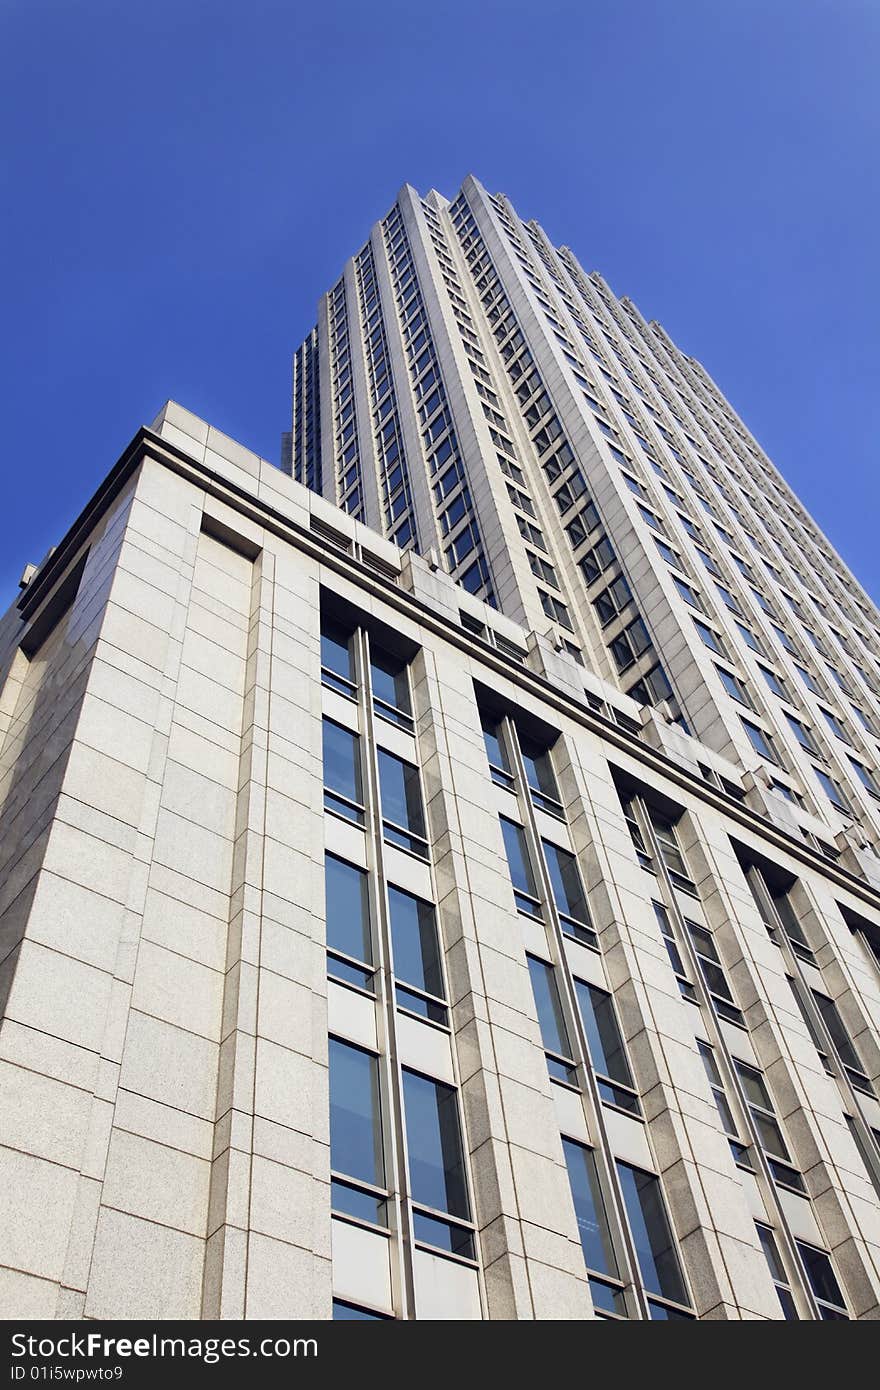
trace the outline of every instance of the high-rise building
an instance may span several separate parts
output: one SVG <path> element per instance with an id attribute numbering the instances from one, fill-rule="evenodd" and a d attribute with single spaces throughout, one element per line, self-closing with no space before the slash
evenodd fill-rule
<path id="1" fill-rule="evenodd" d="M 5 1315 L 85 1318 L 854 1319 L 880 1315 L 880 867 L 875 777 L 880 681 L 878 613 L 703 370 L 513 208 L 469 178 L 454 202 L 406 189 L 320 305 L 318 323 L 295 355 L 292 428 L 282 451 L 292 478 L 171 402 L 132 443 L 2 621 L 0 656 L 0 1307 Z"/>

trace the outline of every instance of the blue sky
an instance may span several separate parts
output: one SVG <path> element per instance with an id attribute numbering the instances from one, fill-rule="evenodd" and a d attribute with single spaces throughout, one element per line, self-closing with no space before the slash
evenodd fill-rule
<path id="1" fill-rule="evenodd" d="M 533 217 L 703 362 L 868 590 L 880 597 L 877 350 L 880 7 L 874 0 L 470 0 L 301 3 L 297 0 L 3 0 L 0 32 L 6 56 L 0 100 L 4 218 L 0 232 L 5 284 L 1 607 L 11 597 L 24 562 L 39 559 L 64 530 L 134 433 L 170 396 L 274 461 L 288 420 L 290 354 L 314 321 L 316 302 L 405 181 L 452 195 L 468 171 Z"/>

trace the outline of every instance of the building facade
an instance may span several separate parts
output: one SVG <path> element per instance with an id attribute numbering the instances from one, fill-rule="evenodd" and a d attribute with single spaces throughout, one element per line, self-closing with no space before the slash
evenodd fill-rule
<path id="1" fill-rule="evenodd" d="M 472 178 L 453 203 L 406 189 L 329 295 L 296 359 L 288 476 L 172 402 L 134 440 L 59 545 L 24 580 L 0 631 L 0 1309 L 7 1318 L 874 1319 L 880 1308 L 880 872 L 873 781 L 879 721 L 876 611 L 699 366 Z"/>

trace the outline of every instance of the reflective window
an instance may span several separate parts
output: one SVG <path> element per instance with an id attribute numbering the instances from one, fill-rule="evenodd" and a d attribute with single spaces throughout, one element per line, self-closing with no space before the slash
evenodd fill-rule
<path id="1" fill-rule="evenodd" d="M 844 1299 L 828 1254 L 824 1251 L 800 1241 L 795 1241 L 796 1246 L 804 1267 L 813 1294 L 818 1304 L 821 1317 L 826 1320 L 847 1320 L 848 1316 Z"/>
<path id="2" fill-rule="evenodd" d="M 427 843 L 418 768 L 379 748 L 378 753 L 379 780 L 385 839 L 422 857 L 427 857 Z"/>
<path id="3" fill-rule="evenodd" d="M 330 1160 L 332 1173 L 349 1182 L 333 1178 L 332 1203 L 336 1209 L 372 1222 L 385 1224 L 384 1192 L 385 1180 L 377 1057 L 358 1047 L 331 1037 L 329 1048 L 330 1127 Z"/>
<path id="4" fill-rule="evenodd" d="M 324 619 L 321 623 L 320 642 L 322 682 L 342 694 L 354 697 L 356 691 L 351 632 L 331 620 Z"/>
<path id="5" fill-rule="evenodd" d="M 562 1143 L 568 1171 L 576 1218 L 586 1266 L 591 1275 L 590 1282 L 592 1300 L 596 1309 L 626 1315 L 621 1288 L 594 1278 L 594 1274 L 610 1276 L 611 1280 L 619 1280 L 619 1269 L 610 1234 L 608 1220 L 599 1182 L 594 1153 L 583 1145 L 564 1137 Z"/>
<path id="6" fill-rule="evenodd" d="M 599 1092 L 603 1100 L 636 1114 L 641 1113 L 611 996 L 610 994 L 589 983 L 575 979 L 574 984 L 591 1062 L 596 1075 Z"/>
<path id="7" fill-rule="evenodd" d="M 325 717 L 323 721 L 323 752 L 324 800 L 325 808 L 333 811 L 361 825 L 364 819 L 359 741 L 358 735 Z"/>
<path id="8" fill-rule="evenodd" d="M 500 724 L 484 714 L 481 718 L 481 724 L 488 763 L 493 781 L 509 790 L 513 790 L 514 782 Z"/>
<path id="9" fill-rule="evenodd" d="M 367 874 L 356 866 L 328 853 L 325 857 L 325 887 L 326 937 L 329 959 L 328 970 L 335 976 L 372 991 L 372 952 Z"/>
<path id="10" fill-rule="evenodd" d="M 374 709 L 377 715 L 411 730 L 413 721 L 409 690 L 408 668 L 406 663 L 371 643 L 370 650 L 370 669 Z"/>
<path id="11" fill-rule="evenodd" d="M 780 1303 L 785 1320 L 800 1320 L 790 1287 L 788 1278 L 780 1257 L 772 1229 L 756 1221 L 755 1226 Z"/>
<path id="12" fill-rule="evenodd" d="M 552 1078 L 576 1085 L 576 1070 L 571 1058 L 572 1052 L 553 967 L 531 955 L 526 955 L 543 1044 L 547 1058 L 549 1072 Z"/>
<path id="13" fill-rule="evenodd" d="M 535 881 L 526 845 L 523 828 L 505 817 L 499 817 L 500 821 L 516 904 L 519 910 L 531 916 L 541 916 L 541 905 L 537 894 Z"/>
<path id="14" fill-rule="evenodd" d="M 389 909 L 397 1003 L 401 1007 L 417 1013 L 435 1023 L 447 1024 L 447 1010 L 442 1001 L 445 997 L 435 916 L 433 905 L 395 887 L 388 887 Z"/>
<path id="15" fill-rule="evenodd" d="M 560 814 L 561 808 L 558 791 L 548 750 L 540 748 L 529 739 L 520 736 L 519 742 L 524 764 L 527 782 L 534 804 L 540 809 L 548 810 L 553 814 Z"/>
<path id="16" fill-rule="evenodd" d="M 732 1060 L 742 1085 L 752 1118 L 771 1171 L 777 1182 L 801 1192 L 806 1191 L 802 1176 L 791 1164 L 791 1158 L 774 1111 L 772 1102 L 761 1072 L 736 1059 Z"/>
<path id="17" fill-rule="evenodd" d="M 542 840 L 545 859 L 563 931 L 591 946 L 597 946 L 597 937 L 590 923 L 590 918 L 575 855 L 546 840 Z"/>
<path id="18" fill-rule="evenodd" d="M 837 1051 L 840 1061 L 846 1070 L 851 1082 L 860 1090 L 873 1094 L 871 1087 L 859 1057 L 834 1001 L 813 988 L 811 992 L 817 1008 Z"/>
<path id="19" fill-rule="evenodd" d="M 755 751 L 762 757 L 775 763 L 777 760 L 773 746 L 769 736 L 758 726 L 742 718 L 741 723 Z"/>
<path id="20" fill-rule="evenodd" d="M 470 1214 L 458 1114 L 457 1095 L 453 1087 L 403 1068 L 404 1108 L 411 1194 L 414 1203 L 433 1212 L 469 1220 Z M 470 1258 L 473 1254 L 473 1235 L 470 1229 L 417 1210 L 413 1213 L 415 1239 Z"/>
<path id="21" fill-rule="evenodd" d="M 332 1320 L 391 1320 L 388 1315 L 378 1313 L 340 1299 L 334 1299 L 332 1307 Z"/>
<path id="22" fill-rule="evenodd" d="M 644 1287 L 649 1292 L 685 1305 L 688 1300 L 658 1178 L 618 1160 L 617 1165 L 625 1205 Z"/>

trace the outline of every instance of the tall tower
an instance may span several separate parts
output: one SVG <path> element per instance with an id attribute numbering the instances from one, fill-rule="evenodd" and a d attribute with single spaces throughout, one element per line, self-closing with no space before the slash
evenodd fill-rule
<path id="1" fill-rule="evenodd" d="M 554 247 L 536 222 L 523 223 L 505 196 L 491 195 L 470 176 L 453 202 L 406 187 L 319 307 L 318 323 L 295 358 L 293 476 L 401 546 L 428 557 L 468 590 L 528 629 L 549 633 L 558 649 L 758 778 L 771 818 L 825 841 L 850 826 L 859 843 L 877 844 L 880 791 L 880 631 L 875 607 L 701 366 L 594 274 L 587 274 L 569 249 Z"/>

